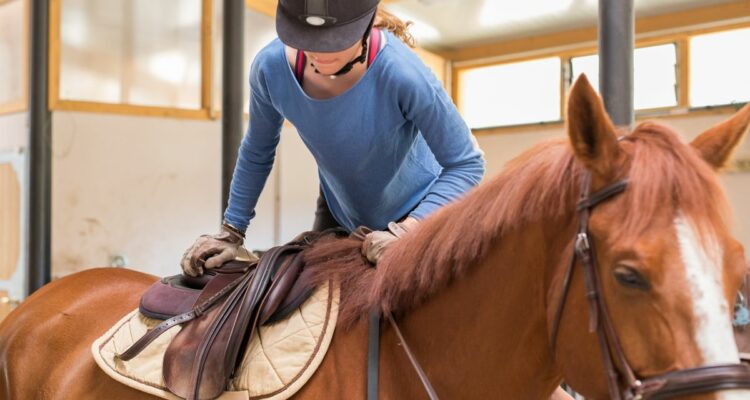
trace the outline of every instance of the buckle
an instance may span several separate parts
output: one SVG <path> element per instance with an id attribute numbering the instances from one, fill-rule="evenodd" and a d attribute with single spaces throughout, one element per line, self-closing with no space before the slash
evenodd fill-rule
<path id="1" fill-rule="evenodd" d="M 643 392 L 643 383 L 639 380 L 635 380 L 626 390 L 623 394 L 625 400 L 642 400 L 644 395 Z"/>
<path id="2" fill-rule="evenodd" d="M 577 234 L 576 238 L 575 247 L 577 253 L 582 254 L 589 252 L 591 248 L 589 239 L 587 233 L 582 232 Z"/>

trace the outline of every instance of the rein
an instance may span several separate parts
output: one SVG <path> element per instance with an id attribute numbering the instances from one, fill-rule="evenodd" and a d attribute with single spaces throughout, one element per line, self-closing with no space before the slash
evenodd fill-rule
<path id="1" fill-rule="evenodd" d="M 579 217 L 578 229 L 575 239 L 574 250 L 564 276 L 561 297 L 557 306 L 551 333 L 551 353 L 555 354 L 556 340 L 576 261 L 580 259 L 580 265 L 583 270 L 586 294 L 589 306 L 589 332 L 596 331 L 605 368 L 610 399 L 617 400 L 665 399 L 676 397 L 721 390 L 742 389 L 750 389 L 750 365 L 740 363 L 705 366 L 674 371 L 647 378 L 639 378 L 628 362 L 621 347 L 605 304 L 595 251 L 588 231 L 589 221 L 593 208 L 607 200 L 623 192 L 627 187 L 628 181 L 624 179 L 609 185 L 594 193 L 590 193 L 591 175 L 586 173 L 581 185 L 581 198 L 577 206 Z M 624 389 L 620 388 L 621 382 L 625 385 Z"/>

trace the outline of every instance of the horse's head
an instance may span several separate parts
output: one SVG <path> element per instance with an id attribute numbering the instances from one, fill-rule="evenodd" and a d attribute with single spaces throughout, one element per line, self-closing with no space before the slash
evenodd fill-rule
<path id="1" fill-rule="evenodd" d="M 584 76 L 572 88 L 569 99 L 568 130 L 575 157 L 591 174 L 591 191 L 595 192 L 621 179 L 628 179 L 628 189 L 593 209 L 589 225 L 604 302 L 626 359 L 639 379 L 647 378 L 671 371 L 739 361 L 731 323 L 734 300 L 747 266 L 743 249 L 729 231 L 726 202 L 716 172 L 726 164 L 747 130 L 750 119 L 750 104 L 730 119 L 706 131 L 689 144 L 682 143 L 667 127 L 645 122 L 618 142 L 618 132 L 608 117 L 600 99 Z M 588 309 L 581 268 L 576 268 L 561 321 L 556 356 L 567 382 L 587 397 L 607 398 L 608 391 L 597 334 L 589 332 L 589 313 L 575 311 Z M 713 396 L 727 396 L 733 392 L 727 391 Z"/>

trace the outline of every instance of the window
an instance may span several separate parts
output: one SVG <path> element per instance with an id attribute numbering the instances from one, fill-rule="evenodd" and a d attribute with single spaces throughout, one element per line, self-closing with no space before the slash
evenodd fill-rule
<path id="1" fill-rule="evenodd" d="M 24 0 L 14 0 L 7 2 L 0 1 L 0 108 L 24 102 L 26 79 L 26 52 L 25 27 L 26 15 L 24 11 Z"/>
<path id="2" fill-rule="evenodd" d="M 561 65 L 560 58 L 554 57 L 530 61 L 469 69 L 459 74 L 461 107 L 464 117 L 471 128 L 479 128 L 551 121 L 560 120 L 560 71 Z"/>
<path id="3" fill-rule="evenodd" d="M 72 100 L 133 105 L 194 109 L 201 109 L 201 0 L 61 0 L 60 33 L 60 62 L 59 95 L 62 100 Z"/>
<path id="4" fill-rule="evenodd" d="M 696 36 L 690 40 L 690 102 L 693 107 L 730 104 L 750 101 L 750 53 L 747 48 L 750 41 L 750 28 Z"/>
<path id="5" fill-rule="evenodd" d="M 669 107 L 677 106 L 676 85 L 677 81 L 676 70 L 676 47 L 674 43 L 669 44 L 646 47 L 636 49 L 634 53 L 634 108 L 638 110 Z M 574 81 L 581 73 L 585 73 L 594 86 L 598 88 L 599 76 L 599 58 L 597 54 L 588 56 L 571 58 L 571 77 Z"/>

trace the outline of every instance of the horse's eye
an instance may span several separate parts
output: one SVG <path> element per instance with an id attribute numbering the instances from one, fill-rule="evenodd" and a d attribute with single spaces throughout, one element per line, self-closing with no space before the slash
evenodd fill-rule
<path id="1" fill-rule="evenodd" d="M 652 286 L 647 279 L 643 277 L 643 275 L 634 268 L 629 266 L 621 265 L 617 265 L 613 271 L 616 281 L 623 286 L 644 290 L 649 290 Z"/>

